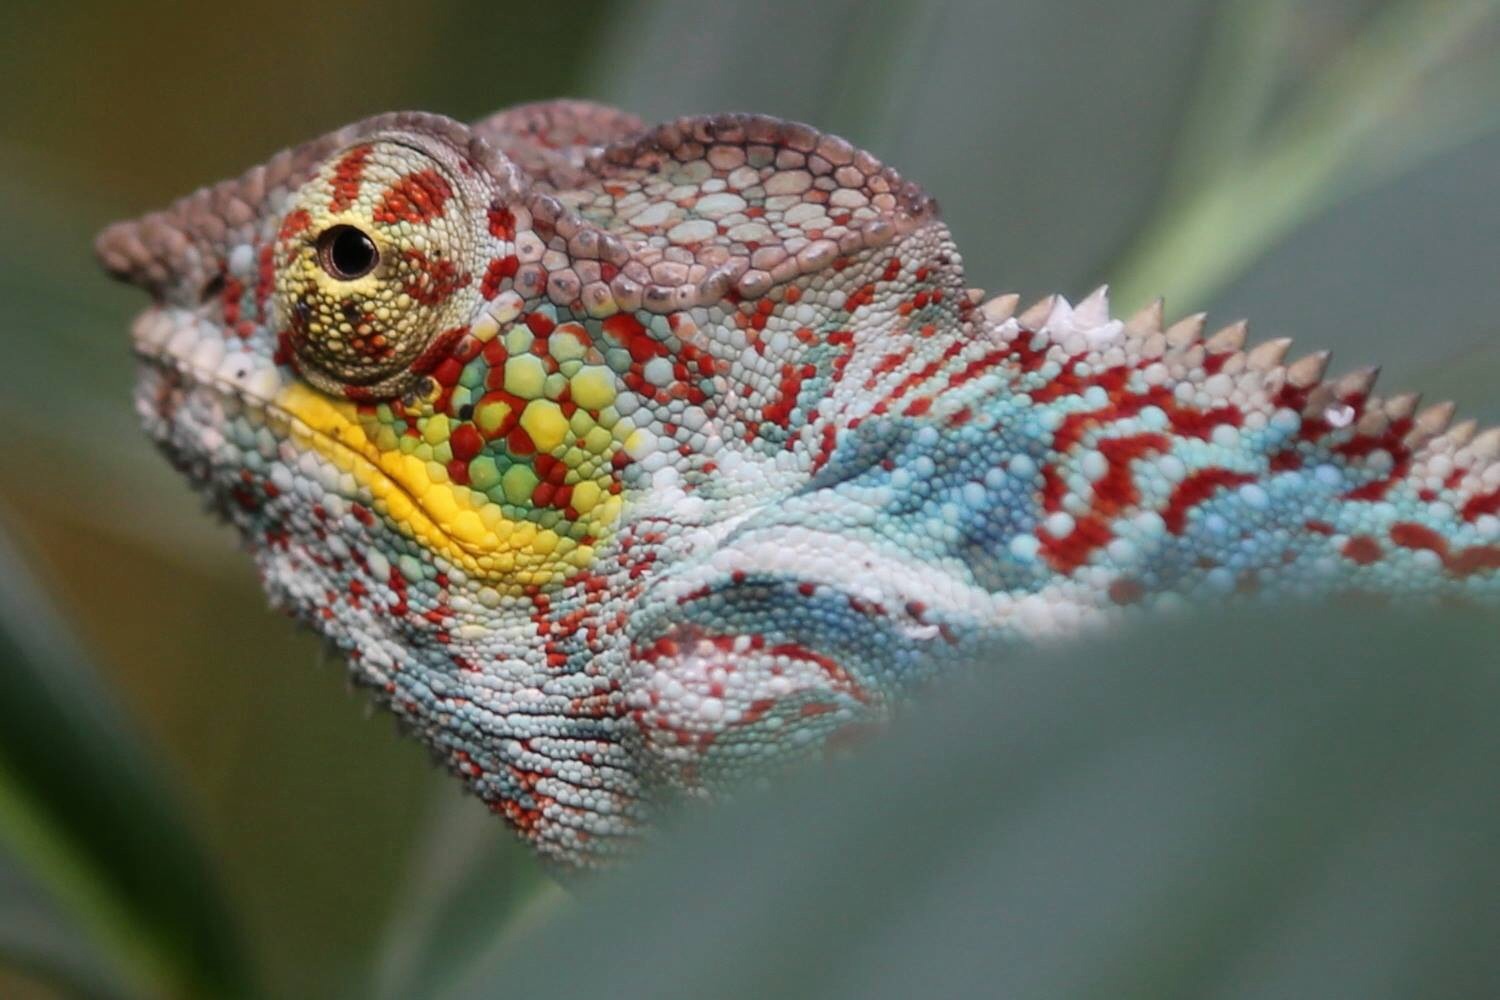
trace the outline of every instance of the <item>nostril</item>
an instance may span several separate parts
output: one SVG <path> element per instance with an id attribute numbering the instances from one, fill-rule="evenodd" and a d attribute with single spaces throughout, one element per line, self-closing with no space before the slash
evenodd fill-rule
<path id="1" fill-rule="evenodd" d="M 222 271 L 213 276 L 203 287 L 200 294 L 200 302 L 207 304 L 222 295 L 226 286 L 226 278 Z"/>

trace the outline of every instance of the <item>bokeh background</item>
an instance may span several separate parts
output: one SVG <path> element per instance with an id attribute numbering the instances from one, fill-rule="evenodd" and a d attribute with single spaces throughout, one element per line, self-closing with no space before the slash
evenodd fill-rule
<path id="1" fill-rule="evenodd" d="M 872 150 L 939 197 L 975 283 L 994 292 L 1084 294 L 1106 280 L 1125 311 L 1162 292 L 1173 315 L 1204 309 L 1223 321 L 1250 315 L 1254 335 L 1335 348 L 1335 368 L 1381 360 L 1386 386 L 1418 387 L 1489 420 L 1500 410 L 1500 10 L 1493 2 L 1228 0 L 931 2 L 598 3 L 376 2 L 364 4 L 46 4 L 12 0 L 0 8 L 0 416 L 7 433 L 0 463 L 0 995 L 430 996 L 443 985 L 537 969 L 515 948 L 479 971 L 465 971 L 494 941 L 583 918 L 496 824 L 345 686 L 341 664 L 321 662 L 316 642 L 267 610 L 247 562 L 135 428 L 126 329 L 139 301 L 98 274 L 89 246 L 96 229 L 263 160 L 276 149 L 384 109 L 421 108 L 471 120 L 511 103 L 562 95 L 595 97 L 658 119 L 698 111 L 753 110 L 812 122 Z M 1484 658 L 1494 636 L 1477 623 L 1452 655 Z M 1422 627 L 1411 624 L 1387 644 L 1431 653 Z"/>

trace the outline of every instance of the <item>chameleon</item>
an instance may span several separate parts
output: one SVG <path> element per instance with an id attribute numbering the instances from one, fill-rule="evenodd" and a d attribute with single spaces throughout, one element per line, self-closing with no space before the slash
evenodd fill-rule
<path id="1" fill-rule="evenodd" d="M 634 115 L 587 101 L 519 105 L 472 124 L 417 111 L 377 115 L 280 153 L 259 167 L 99 234 L 95 249 L 106 271 L 151 295 L 132 328 L 138 415 L 162 452 L 239 532 L 273 603 L 323 635 L 363 686 L 558 871 L 596 870 L 633 853 L 672 803 L 722 797 L 742 782 L 854 744 L 969 653 L 1039 642 L 1207 601 L 1307 601 L 1348 593 L 1411 601 L 1493 602 L 1500 594 L 1500 436 L 1412 394 L 1374 396 L 1375 368 L 1329 377 L 1326 351 L 1288 361 L 1289 339 L 1249 344 L 1243 321 L 1206 335 L 1202 314 L 1167 323 L 1160 300 L 1129 317 L 1114 317 L 1104 288 L 1075 303 L 1052 295 L 1031 306 L 973 289 L 933 198 L 869 153 L 806 125 L 746 113 L 687 117 L 650 128 Z"/>

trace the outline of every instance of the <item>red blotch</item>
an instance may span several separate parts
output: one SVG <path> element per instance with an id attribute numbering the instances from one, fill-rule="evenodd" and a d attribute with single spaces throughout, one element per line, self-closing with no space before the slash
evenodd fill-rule
<path id="1" fill-rule="evenodd" d="M 636 363 L 643 363 L 655 357 L 664 356 L 668 353 L 665 346 L 650 336 L 647 330 L 634 315 L 627 313 L 619 313 L 604 320 L 602 326 L 604 333 L 627 349 Z"/>
<path id="2" fill-rule="evenodd" d="M 1172 445 L 1165 436 L 1157 434 L 1141 434 L 1122 438 L 1101 440 L 1095 445 L 1108 462 L 1106 474 L 1094 484 L 1094 509 L 1107 516 L 1138 503 L 1139 495 L 1130 464 L 1138 459 L 1168 451 Z"/>
<path id="3" fill-rule="evenodd" d="M 524 318 L 526 325 L 535 338 L 546 338 L 552 332 L 556 325 L 552 319 L 539 313 L 531 313 Z"/>
<path id="4" fill-rule="evenodd" d="M 481 284 L 481 293 L 485 299 L 492 299 L 499 294 L 502 284 L 505 279 L 514 277 L 518 270 L 519 264 L 518 258 L 514 255 L 510 255 L 503 258 L 495 258 L 490 261 Z"/>
<path id="5" fill-rule="evenodd" d="M 408 250 L 403 252 L 403 258 L 413 267 L 413 273 L 407 278 L 404 290 L 418 303 L 429 306 L 439 305 L 448 299 L 457 290 L 468 285 L 471 279 L 468 274 L 460 273 L 453 261 L 443 258 L 434 260 L 419 251 Z"/>
<path id="6" fill-rule="evenodd" d="M 450 449 L 455 460 L 466 463 L 478 455 L 484 447 L 484 440 L 478 429 L 471 424 L 466 423 L 459 426 L 452 431 L 449 440 Z"/>
<path id="7" fill-rule="evenodd" d="M 816 374 L 816 368 L 811 363 L 799 366 L 787 364 L 782 367 L 778 398 L 763 409 L 763 420 L 780 427 L 786 427 L 791 416 L 796 409 L 798 397 L 805 380 L 813 378 Z"/>
<path id="8" fill-rule="evenodd" d="M 1108 521 L 1099 515 L 1091 513 L 1077 521 L 1073 530 L 1063 538 L 1057 538 L 1044 529 L 1039 529 L 1037 535 L 1043 552 L 1052 566 L 1060 572 L 1068 573 L 1085 563 L 1093 551 L 1107 544 L 1112 536 L 1112 530 Z"/>
<path id="9" fill-rule="evenodd" d="M 241 322 L 242 300 L 245 293 L 245 285 L 234 277 L 226 277 L 221 295 L 224 323 L 226 327 L 233 329 Z"/>
<path id="10" fill-rule="evenodd" d="M 488 436 L 492 438 L 508 436 L 517 426 L 526 401 L 501 389 L 484 394 L 475 409 L 496 402 L 504 403 L 508 408 L 506 414 L 497 426 Z"/>
<path id="11" fill-rule="evenodd" d="M 1343 556 L 1360 565 L 1370 565 L 1380 560 L 1383 554 L 1379 543 L 1373 538 L 1367 535 L 1356 535 L 1347 540 L 1342 549 Z"/>
<path id="12" fill-rule="evenodd" d="M 1162 515 L 1168 530 L 1173 534 L 1179 534 L 1186 528 L 1188 511 L 1208 499 L 1220 489 L 1253 482 L 1255 477 L 1249 474 L 1233 472 L 1223 468 L 1209 468 L 1194 472 L 1180 482 L 1174 490 Z"/>
<path id="13" fill-rule="evenodd" d="M 357 199 L 362 182 L 364 168 L 371 151 L 370 146 L 362 145 L 350 150 L 335 167 L 332 183 L 332 194 L 328 207 L 330 212 L 343 212 L 348 210 Z"/>
<path id="14" fill-rule="evenodd" d="M 1432 551 L 1442 558 L 1444 568 L 1452 575 L 1461 578 L 1483 571 L 1500 568 L 1500 547 L 1489 545 L 1474 546 L 1451 554 L 1448 543 L 1440 533 L 1423 525 L 1409 522 L 1401 522 L 1392 526 L 1390 533 L 1393 542 L 1408 549 Z"/>
<path id="15" fill-rule="evenodd" d="M 875 299 L 877 292 L 876 285 L 872 282 L 862 286 L 847 296 L 844 306 L 844 311 L 851 315 L 863 307 L 872 303 Z"/>
<path id="16" fill-rule="evenodd" d="M 436 337 L 411 365 L 412 370 L 419 373 L 428 373 L 449 356 L 459 340 L 468 333 L 468 326 L 459 326 L 443 332 Z"/>
<path id="17" fill-rule="evenodd" d="M 295 361 L 295 351 L 292 332 L 288 329 L 277 332 L 277 345 L 273 353 L 273 363 L 280 365 L 293 365 Z"/>
<path id="18" fill-rule="evenodd" d="M 399 179 L 386 191 L 373 215 L 374 221 L 388 225 L 404 222 L 420 224 L 428 222 L 441 215 L 445 204 L 452 195 L 452 189 L 446 180 L 433 168 L 407 174 Z"/>
<path id="19" fill-rule="evenodd" d="M 275 273 L 274 252 L 272 245 L 265 245 L 259 250 L 257 278 L 254 294 L 257 320 L 263 322 L 266 318 L 266 305 L 274 286 Z"/>
<path id="20" fill-rule="evenodd" d="M 1461 578 L 1487 570 L 1500 569 L 1500 547 L 1489 545 L 1472 547 L 1450 556 L 1444 563 L 1450 573 Z"/>
<path id="21" fill-rule="evenodd" d="M 516 425 L 506 436 L 506 449 L 516 456 L 526 456 L 536 453 L 536 447 L 529 435 L 522 427 Z"/>
<path id="22" fill-rule="evenodd" d="M 289 213 L 284 219 L 278 233 L 278 240 L 283 241 L 288 240 L 307 229 L 311 223 L 310 214 L 305 210 L 299 209 Z"/>
<path id="23" fill-rule="evenodd" d="M 456 386 L 462 375 L 463 363 L 455 356 L 449 356 L 433 367 L 431 374 L 438 383 L 445 387 L 451 388 Z"/>
<path id="24" fill-rule="evenodd" d="M 497 238 L 508 241 L 513 239 L 515 234 L 515 221 L 514 214 L 506 207 L 497 205 L 490 208 L 488 212 L 488 228 L 490 233 Z"/>
<path id="25" fill-rule="evenodd" d="M 1461 512 L 1463 518 L 1467 521 L 1473 522 L 1483 515 L 1500 513 L 1500 490 L 1496 490 L 1487 494 L 1479 495 L 1472 498 L 1466 503 Z"/>
<path id="26" fill-rule="evenodd" d="M 1401 547 L 1417 550 L 1429 550 L 1441 555 L 1447 552 L 1447 541 L 1437 532 L 1423 525 L 1407 522 L 1401 522 L 1392 526 L 1389 533 L 1393 542 Z"/>

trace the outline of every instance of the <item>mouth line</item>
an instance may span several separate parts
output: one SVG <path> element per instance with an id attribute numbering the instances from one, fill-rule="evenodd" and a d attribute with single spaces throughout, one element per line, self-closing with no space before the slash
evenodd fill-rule
<path id="1" fill-rule="evenodd" d="M 427 527 L 443 539 L 449 549 L 474 559 L 487 553 L 466 544 L 444 529 L 425 509 L 419 497 L 355 448 L 309 423 L 264 392 L 254 391 L 248 384 L 239 384 L 217 372 L 210 371 L 171 351 L 135 343 L 132 350 L 138 362 L 182 377 L 187 383 L 181 387 L 186 391 L 205 389 L 285 421 L 295 432 L 329 446 L 359 468 L 364 478 L 381 481 L 390 491 L 400 494 L 415 511 L 420 511 Z M 246 370 L 241 377 L 245 382 L 263 370 L 274 377 L 278 386 L 285 386 L 286 378 L 273 366 L 260 365 L 256 370 Z M 386 514 L 384 518 L 401 533 L 421 543 L 420 531 L 404 529 L 404 521 Z M 465 568 L 489 575 L 473 565 Z"/>
<path id="2" fill-rule="evenodd" d="M 544 526 L 528 516 L 525 506 L 516 514 L 486 495 L 445 477 L 435 478 L 419 456 L 378 448 L 349 400 L 330 395 L 279 366 L 263 351 L 257 354 L 224 333 L 206 316 L 185 310 L 155 307 L 140 314 L 132 327 L 132 348 L 139 365 L 182 380 L 176 391 L 185 394 L 200 391 L 285 425 L 286 431 L 275 434 L 294 448 L 310 452 L 356 483 L 369 498 L 356 502 L 345 490 L 327 487 L 351 503 L 360 502 L 374 510 L 389 529 L 463 572 L 506 593 L 521 594 L 529 587 L 554 588 L 594 563 L 599 539 L 619 516 L 619 503 L 600 505 L 601 512 L 584 527 L 585 535 Z M 174 422 L 166 401 L 147 401 L 168 428 Z M 168 442 L 172 434 L 152 430 Z"/>

